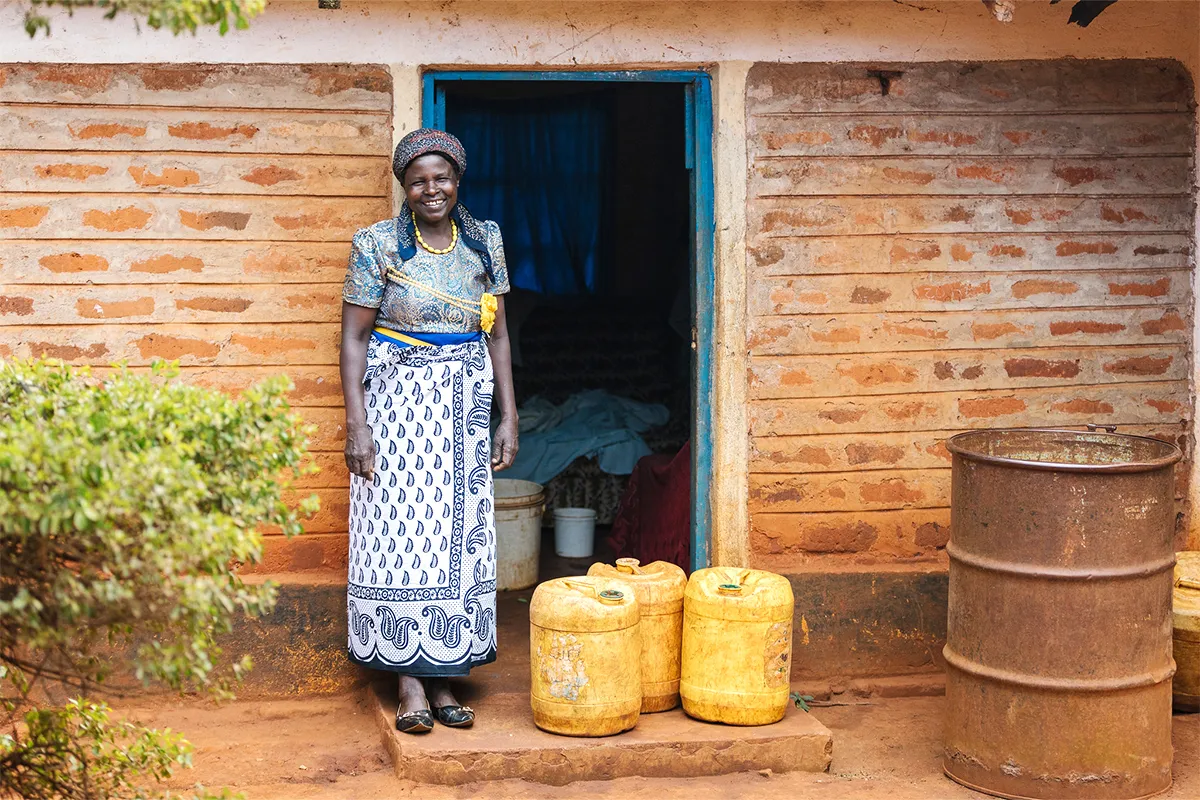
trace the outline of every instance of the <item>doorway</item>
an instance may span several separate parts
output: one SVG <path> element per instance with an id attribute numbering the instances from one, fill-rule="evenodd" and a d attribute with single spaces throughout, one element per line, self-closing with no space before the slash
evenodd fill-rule
<path id="1" fill-rule="evenodd" d="M 514 371 L 523 430 L 540 411 L 550 418 L 594 401 L 637 416 L 650 406 L 665 409 L 666 419 L 643 419 L 639 437 L 649 453 L 684 461 L 689 523 L 685 569 L 709 566 L 712 403 L 713 260 L 712 109 L 709 76 L 702 72 L 433 72 L 424 75 L 423 124 L 448 130 L 463 139 L 470 161 L 459 198 L 475 216 L 500 222 L 513 290 L 506 301 L 514 350 Z M 615 555 L 603 546 L 606 530 L 629 478 L 603 474 L 604 457 L 576 460 L 544 482 L 550 505 L 588 505 L 600 512 L 596 557 Z M 543 579 L 579 566 L 553 563 L 553 547 L 543 547 Z"/>

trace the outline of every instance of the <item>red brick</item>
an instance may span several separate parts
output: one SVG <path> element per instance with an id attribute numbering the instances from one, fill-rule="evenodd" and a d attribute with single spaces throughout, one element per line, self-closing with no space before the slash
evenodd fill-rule
<path id="1" fill-rule="evenodd" d="M 166 187 L 175 188 L 182 188 L 199 183 L 200 179 L 199 173 L 193 170 L 170 167 L 164 167 L 160 173 L 156 174 L 146 168 L 138 166 L 130 166 L 127 171 L 139 186 L 150 188 Z"/>
<path id="2" fill-rule="evenodd" d="M 889 464 L 899 463 L 904 458 L 904 451 L 901 447 L 858 442 L 849 444 L 844 449 L 849 463 L 856 466 L 870 463 Z"/>
<path id="3" fill-rule="evenodd" d="M 121 136 L 128 136 L 136 138 L 144 137 L 147 130 L 145 126 L 134 126 L 117 123 L 92 123 L 76 129 L 72 126 L 68 128 L 75 138 L 84 140 L 99 139 L 109 139 Z"/>
<path id="4" fill-rule="evenodd" d="M 901 241 L 895 241 L 891 247 L 890 256 L 891 262 L 895 264 L 910 263 L 915 263 L 934 260 L 941 255 L 941 247 L 936 243 L 926 244 L 916 250 L 908 250 Z"/>
<path id="5" fill-rule="evenodd" d="M 1022 329 L 1013 323 L 1006 322 L 1002 323 L 976 323 L 972 325 L 972 333 L 975 340 L 993 340 L 1011 334 L 1021 333 Z"/>
<path id="6" fill-rule="evenodd" d="M 860 341 L 861 335 L 859 328 L 834 328 L 827 331 L 813 331 L 810 336 L 814 341 L 826 343 L 855 343 Z M 787 330 L 783 329 L 786 335 Z"/>
<path id="7" fill-rule="evenodd" d="M 1132 282 L 1128 283 L 1109 283 L 1109 294 L 1115 296 L 1161 297 L 1169 293 L 1171 286 L 1171 280 L 1168 276 L 1151 283 Z"/>
<path id="8" fill-rule="evenodd" d="M 962 399 L 958 401 L 959 410 L 967 419 L 991 418 L 1019 413 L 1027 409 L 1025 401 L 1014 397 L 1000 397 L 998 398 L 984 398 Z"/>
<path id="9" fill-rule="evenodd" d="M 128 206 L 109 212 L 94 210 L 88 210 L 83 216 L 83 224 L 89 227 L 110 232 L 121 232 L 143 229 L 152 217 L 153 213 L 133 206 Z"/>
<path id="10" fill-rule="evenodd" d="M 222 211 L 202 212 L 194 212 L 180 209 L 179 213 L 181 222 L 184 226 L 194 230 L 207 231 L 216 228 L 222 228 L 240 231 L 246 228 L 251 217 L 251 213 Z"/>
<path id="11" fill-rule="evenodd" d="M 153 313 L 155 306 L 154 298 L 146 297 L 121 301 L 102 302 L 91 298 L 84 297 L 77 300 L 76 305 L 76 310 L 79 316 L 90 319 L 114 319 L 135 316 L 145 316 Z"/>
<path id="12" fill-rule="evenodd" d="M 850 139 L 867 143 L 877 149 L 883 146 L 887 141 L 899 138 L 903 135 L 903 130 L 898 127 L 881 127 L 869 125 L 858 125 L 849 132 Z"/>
<path id="13" fill-rule="evenodd" d="M 1148 399 L 1145 403 L 1161 413 L 1172 413 L 1178 411 L 1182 408 L 1181 404 L 1175 401 L 1165 400 Z"/>
<path id="14" fill-rule="evenodd" d="M 1130 376 L 1145 376 L 1162 375 L 1168 370 L 1174 359 L 1170 356 L 1158 358 L 1150 356 L 1143 356 L 1123 359 L 1105 364 L 1103 368 L 1106 373 Z"/>
<path id="15" fill-rule="evenodd" d="M 1141 327 L 1144 334 L 1149 335 L 1161 335 L 1165 333 L 1176 331 L 1183 331 L 1188 329 L 1187 322 L 1176 313 L 1167 313 L 1157 320 L 1149 320 L 1142 323 Z"/>
<path id="16" fill-rule="evenodd" d="M 1063 401 L 1052 404 L 1052 410 L 1072 414 L 1111 414 L 1114 410 L 1113 406 L 1107 402 L 1091 400 L 1084 398 L 1074 398 L 1068 401 Z"/>
<path id="17" fill-rule="evenodd" d="M 1100 180 L 1111 178 L 1112 172 L 1093 167 L 1058 166 L 1053 171 L 1054 175 L 1065 181 L 1072 187 L 1076 187 L 1082 184 L 1091 183 Z"/>
<path id="18" fill-rule="evenodd" d="M 203 260 L 195 256 L 179 257 L 168 254 L 163 254 L 134 262 L 130 268 L 131 272 L 162 274 L 184 270 L 196 273 L 201 272 L 204 266 Z"/>
<path id="19" fill-rule="evenodd" d="M 1103 220 L 1120 224 L 1132 221 L 1139 221 L 1150 220 L 1149 216 L 1139 209 L 1129 207 L 1119 210 L 1105 204 L 1101 206 L 1100 216 Z"/>
<path id="20" fill-rule="evenodd" d="M 77 346 L 59 344 L 48 342 L 29 342 L 29 348 L 31 353 L 38 357 L 43 356 L 68 361 L 75 361 L 83 359 L 95 360 L 104 356 L 109 352 L 107 346 L 102 343 L 94 343 L 85 348 Z"/>
<path id="21" fill-rule="evenodd" d="M 1011 169 L 996 169 L 991 167 L 980 165 L 970 165 L 966 166 L 961 166 L 956 169 L 957 177 L 972 180 L 985 180 L 997 184 L 1002 184 L 1011 176 Z"/>
<path id="22" fill-rule="evenodd" d="M 950 253 L 953 260 L 957 262 L 965 262 L 970 261 L 973 257 L 974 253 L 962 244 L 957 243 L 951 246 Z"/>
<path id="23" fill-rule="evenodd" d="M 1109 242 L 1084 243 L 1073 241 L 1065 241 L 1058 244 L 1056 248 L 1056 255 L 1060 257 L 1071 257 L 1081 255 L 1108 255 L 1118 252 L 1117 246 Z"/>
<path id="24" fill-rule="evenodd" d="M 975 284 L 959 281 L 944 284 L 916 286 L 912 291 L 917 298 L 945 302 L 961 301 L 969 298 L 990 293 L 991 289 L 990 281 Z"/>
<path id="25" fill-rule="evenodd" d="M 180 310 L 192 310 L 222 313 L 239 313 L 245 311 L 253 304 L 252 300 L 209 297 L 197 297 L 189 299 L 176 301 L 176 307 Z"/>
<path id="26" fill-rule="evenodd" d="M 839 424 L 850 423 L 859 421 L 866 413 L 866 409 L 847 408 L 849 409 L 833 409 L 821 411 L 818 416 L 823 419 Z"/>
<path id="27" fill-rule="evenodd" d="M 27 316 L 32 315 L 34 306 L 32 298 L 8 296 L 0 296 L 0 316 L 6 315 Z"/>
<path id="28" fill-rule="evenodd" d="M 875 304 L 883 302 L 890 298 L 891 293 L 885 290 L 860 286 L 856 286 L 851 295 L 850 302 L 856 304 Z"/>
<path id="29" fill-rule="evenodd" d="M 1015 282 L 1012 287 L 1012 294 L 1014 298 L 1025 299 L 1036 295 L 1045 294 L 1069 295 L 1078 291 L 1078 285 L 1072 282 L 1037 279 L 1028 279 Z"/>
<path id="30" fill-rule="evenodd" d="M 189 122 L 168 126 L 168 132 L 173 137 L 205 141 L 223 139 L 239 136 L 246 140 L 252 139 L 259 131 L 254 125 L 241 125 L 226 127 L 214 126 L 206 122 Z"/>
<path id="31" fill-rule="evenodd" d="M 950 527 L 933 522 L 927 522 L 917 527 L 915 534 L 915 541 L 918 546 L 925 547 L 943 548 L 948 544 L 950 535 Z"/>
<path id="32" fill-rule="evenodd" d="M 1126 325 L 1118 323 L 1106 323 L 1084 320 L 1075 321 L 1060 321 L 1052 322 L 1049 327 L 1050 333 L 1054 336 L 1080 334 L 1095 334 L 1100 335 L 1114 333 L 1125 330 Z"/>
<path id="33" fill-rule="evenodd" d="M 27 206 L 13 209 L 0 209 L 0 228 L 33 228 L 38 226 L 49 211 L 49 206 Z"/>
<path id="34" fill-rule="evenodd" d="M 191 356 L 201 359 L 210 359 L 219 354 L 220 349 L 217 345 L 202 340 L 156 334 L 148 334 L 134 343 L 144 359 L 161 358 L 168 360 L 177 360 L 186 356 Z"/>
<path id="35" fill-rule="evenodd" d="M 108 168 L 97 165 L 71 164 L 53 164 L 35 167 L 35 173 L 42 178 L 56 178 L 73 180 L 82 182 L 90 178 L 103 175 L 108 172 Z"/>
<path id="36" fill-rule="evenodd" d="M 257 168 L 241 176 L 241 180 L 262 186 L 274 186 L 283 182 L 302 180 L 302 175 L 294 170 L 283 168 L 274 165 L 270 165 Z"/>
<path id="37" fill-rule="evenodd" d="M 1026 253 L 1025 249 L 1014 245 L 1004 245 L 996 244 L 989 251 L 989 255 L 994 257 L 1005 256 L 1015 258 L 1025 257 Z"/>
<path id="38" fill-rule="evenodd" d="M 1078 361 L 1056 360 L 1047 360 L 1032 358 L 1010 358 L 1005 360 L 1004 364 L 1006 372 L 1010 378 L 1070 378 L 1078 376 L 1081 370 Z"/>
<path id="39" fill-rule="evenodd" d="M 925 327 L 909 324 L 897 324 L 885 321 L 884 329 L 889 335 L 898 336 L 913 336 L 937 341 L 948 339 L 948 331 L 934 327 Z"/>
<path id="40" fill-rule="evenodd" d="M 74 252 L 41 257 L 38 262 L 42 267 L 52 272 L 57 273 L 101 272 L 109 269 L 109 262 L 101 256 L 91 254 L 87 255 Z"/>
<path id="41" fill-rule="evenodd" d="M 865 387 L 873 387 L 881 385 L 910 383 L 916 380 L 918 376 L 916 371 L 909 367 L 900 367 L 893 364 L 853 364 L 838 366 L 838 372 L 844 376 L 848 377 Z"/>
<path id="42" fill-rule="evenodd" d="M 860 487 L 860 496 L 863 502 L 912 504 L 923 500 L 925 496 L 924 492 L 918 487 L 913 486 L 902 479 L 896 478 L 891 478 L 878 483 L 864 484 Z"/>

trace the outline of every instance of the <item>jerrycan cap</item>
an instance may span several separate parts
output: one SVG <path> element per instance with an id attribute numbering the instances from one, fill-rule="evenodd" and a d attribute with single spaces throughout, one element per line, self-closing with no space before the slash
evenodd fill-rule
<path id="1" fill-rule="evenodd" d="M 615 589 L 607 589 L 600 591 L 597 595 L 598 599 L 603 603 L 612 605 L 619 604 L 624 600 L 624 593 Z"/>
<path id="2" fill-rule="evenodd" d="M 718 591 L 721 595 L 730 596 L 741 596 L 744 590 L 744 585 L 737 583 L 723 583 L 718 586 Z"/>
<path id="3" fill-rule="evenodd" d="M 615 563 L 617 571 L 627 574 L 635 574 L 641 572 L 639 559 L 633 558 L 618 558 Z"/>

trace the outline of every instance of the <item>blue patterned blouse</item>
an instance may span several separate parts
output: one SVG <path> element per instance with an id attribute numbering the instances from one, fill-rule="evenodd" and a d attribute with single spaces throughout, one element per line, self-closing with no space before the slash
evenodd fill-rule
<path id="1" fill-rule="evenodd" d="M 510 286 L 499 225 L 492 221 L 483 222 L 495 277 L 494 286 L 489 279 L 482 258 L 460 238 L 452 253 L 437 255 L 418 247 L 415 256 L 406 261 L 399 258 L 396 219 L 388 219 L 358 231 L 354 236 L 343 293 L 345 302 L 364 307 L 379 309 L 375 325 L 400 332 L 451 333 L 475 332 L 480 329 L 480 316 L 449 304 L 418 287 L 387 280 L 386 273 L 390 266 L 417 281 L 469 302 L 478 303 L 482 294 L 488 292 L 498 296 L 509 292 Z"/>

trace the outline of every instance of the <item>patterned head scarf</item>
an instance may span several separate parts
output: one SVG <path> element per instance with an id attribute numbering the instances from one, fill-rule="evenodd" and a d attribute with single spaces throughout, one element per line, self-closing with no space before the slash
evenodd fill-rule
<path id="1" fill-rule="evenodd" d="M 412 161 L 424 155 L 437 154 L 446 157 L 456 166 L 460 178 L 467 168 L 465 149 L 457 137 L 447 132 L 429 128 L 421 128 L 408 133 L 396 147 L 393 160 L 393 171 L 397 179 L 402 182 L 405 171 Z M 460 204 L 456 204 L 451 211 L 452 218 L 457 222 L 464 243 L 479 254 L 489 279 L 494 283 L 495 279 L 492 255 L 487 246 L 488 236 L 482 224 L 478 221 Z M 416 255 L 415 223 L 412 212 L 407 203 L 403 203 L 396 219 L 398 253 L 401 259 L 407 261 Z"/>
<path id="2" fill-rule="evenodd" d="M 398 144 L 395 150 L 392 167 L 395 177 L 402 182 L 405 170 L 416 159 L 427 154 L 437 154 L 448 158 L 456 167 L 460 178 L 466 169 L 466 155 L 464 147 L 457 137 L 447 132 L 429 128 L 421 128 L 408 133 Z"/>

